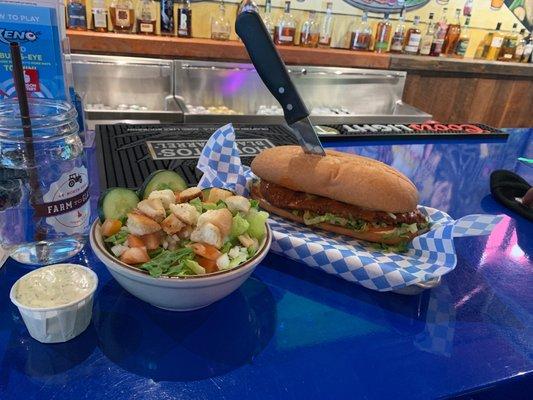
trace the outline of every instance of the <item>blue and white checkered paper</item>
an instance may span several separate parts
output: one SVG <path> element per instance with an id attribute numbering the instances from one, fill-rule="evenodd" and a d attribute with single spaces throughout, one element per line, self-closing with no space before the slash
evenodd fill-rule
<path id="1" fill-rule="evenodd" d="M 273 216 L 268 220 L 273 233 L 272 251 L 310 266 L 377 291 L 392 291 L 439 277 L 453 270 L 457 262 L 453 241 L 453 237 L 488 235 L 503 216 L 474 214 L 466 216 L 455 221 L 445 213 L 429 207 L 419 206 L 420 211 L 429 217 L 432 224 L 431 231 L 414 239 L 410 244 L 407 253 L 399 254 L 377 249 L 371 244 L 328 232 L 310 229 L 304 226 Z M 249 168 L 241 164 L 232 125 L 228 124 L 215 132 L 207 142 L 198 163 L 198 167 L 204 174 L 198 186 L 203 188 L 214 187 L 224 188 L 248 196 L 248 183 L 255 177 Z"/>

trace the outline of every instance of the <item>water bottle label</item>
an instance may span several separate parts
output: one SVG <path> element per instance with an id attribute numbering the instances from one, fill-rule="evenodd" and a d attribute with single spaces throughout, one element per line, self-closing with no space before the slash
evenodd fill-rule
<path id="1" fill-rule="evenodd" d="M 54 227 L 57 233 L 64 233 L 68 235 L 79 233 L 83 233 L 89 224 L 90 216 L 90 209 L 87 170 L 83 165 L 63 174 L 56 182 L 52 183 L 48 192 L 43 195 L 43 199 L 44 203 L 35 206 L 35 215 L 38 217 L 46 217 L 46 223 Z"/>

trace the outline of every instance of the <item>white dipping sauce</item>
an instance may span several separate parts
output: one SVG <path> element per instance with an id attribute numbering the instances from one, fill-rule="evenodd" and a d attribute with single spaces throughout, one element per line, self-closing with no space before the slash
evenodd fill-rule
<path id="1" fill-rule="evenodd" d="M 80 300 L 88 295 L 94 288 L 96 283 L 94 277 L 85 270 L 74 265 L 63 264 L 40 268 L 34 271 L 21 278 L 18 282 L 15 289 L 14 297 L 22 306 L 38 308 L 47 308 L 60 306 Z"/>

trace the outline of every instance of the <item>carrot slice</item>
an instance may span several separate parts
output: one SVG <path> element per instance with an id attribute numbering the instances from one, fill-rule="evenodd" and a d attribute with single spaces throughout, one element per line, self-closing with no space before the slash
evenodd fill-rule
<path id="1" fill-rule="evenodd" d="M 106 219 L 102 225 L 102 235 L 105 237 L 109 237 L 119 232 L 122 226 L 122 224 L 120 220 L 112 219 Z"/>
<path id="2" fill-rule="evenodd" d="M 215 260 L 211 260 L 197 255 L 196 260 L 200 266 L 202 266 L 206 271 L 206 273 L 211 273 L 216 272 L 218 271 L 218 267 Z"/>
<path id="3" fill-rule="evenodd" d="M 216 247 L 209 244 L 203 243 L 193 243 L 191 246 L 195 254 L 210 260 L 217 260 L 222 254 Z"/>

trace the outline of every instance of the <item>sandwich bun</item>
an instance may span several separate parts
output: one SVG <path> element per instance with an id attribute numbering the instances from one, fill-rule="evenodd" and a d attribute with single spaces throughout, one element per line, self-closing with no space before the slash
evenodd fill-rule
<path id="1" fill-rule="evenodd" d="M 317 195 L 360 207 L 372 210 L 394 213 L 401 213 L 410 212 L 416 209 L 418 202 L 418 192 L 414 184 L 405 176 L 398 171 L 383 163 L 369 158 L 331 150 L 326 150 L 326 156 L 307 154 L 298 146 L 280 146 L 264 150 L 254 159 L 251 165 L 253 173 L 262 179 L 274 183 L 292 190 Z M 362 238 L 361 235 L 369 235 L 369 233 L 361 233 L 350 231 L 352 237 Z M 334 226 L 335 229 L 346 229 Z"/>

